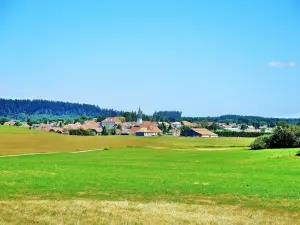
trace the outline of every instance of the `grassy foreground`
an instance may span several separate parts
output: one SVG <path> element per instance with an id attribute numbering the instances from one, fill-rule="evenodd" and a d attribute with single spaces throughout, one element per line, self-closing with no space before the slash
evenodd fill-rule
<path id="1" fill-rule="evenodd" d="M 6 223 L 75 224 L 116 224 L 125 223 L 166 224 L 174 223 L 213 224 L 235 224 L 239 223 L 256 224 L 300 224 L 300 157 L 295 157 L 296 149 L 282 150 L 248 151 L 248 146 L 253 139 L 229 138 L 210 139 L 161 137 L 153 138 L 123 137 L 75 137 L 44 133 L 32 133 L 27 131 L 23 133 L 0 133 L 0 155 L 0 194 L 0 224 Z M 55 154 L 25 155 L 13 157 L 7 155 L 34 152 L 51 152 Z M 82 152 L 77 150 L 100 149 L 105 147 L 109 150 Z"/>

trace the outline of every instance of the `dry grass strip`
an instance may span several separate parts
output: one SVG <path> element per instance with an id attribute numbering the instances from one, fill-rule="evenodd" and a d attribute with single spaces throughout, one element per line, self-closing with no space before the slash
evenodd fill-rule
<path id="1" fill-rule="evenodd" d="M 0 224 L 250 224 L 300 224 L 300 218 L 288 212 L 273 212 L 262 210 L 247 209 L 236 206 L 212 205 L 193 205 L 169 203 L 147 203 L 145 204 L 134 202 L 121 201 L 123 202 L 109 201 L 79 200 L 70 200 L 64 201 L 50 200 L 24 201 L 10 200 L 8 201 L 0 201 Z"/>

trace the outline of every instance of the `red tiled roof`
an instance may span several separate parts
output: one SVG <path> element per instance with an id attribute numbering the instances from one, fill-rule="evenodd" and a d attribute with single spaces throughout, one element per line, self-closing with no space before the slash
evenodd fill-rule
<path id="1" fill-rule="evenodd" d="M 138 126 L 134 126 L 130 129 L 130 133 L 135 133 L 142 127 Z"/>
<path id="2" fill-rule="evenodd" d="M 100 124 L 101 123 L 99 123 L 94 120 L 88 120 L 90 121 L 86 121 L 83 125 L 89 128 L 98 128 Z"/>

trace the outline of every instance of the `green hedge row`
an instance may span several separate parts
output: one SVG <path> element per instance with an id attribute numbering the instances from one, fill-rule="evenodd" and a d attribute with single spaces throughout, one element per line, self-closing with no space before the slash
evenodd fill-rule
<path id="1" fill-rule="evenodd" d="M 71 135 L 82 136 L 93 136 L 93 133 L 89 130 L 85 130 L 81 128 L 77 129 L 73 129 L 69 130 L 69 134 Z"/>
<path id="2" fill-rule="evenodd" d="M 215 131 L 214 133 L 218 134 L 219 137 L 258 137 L 266 134 L 267 133 L 259 132 L 253 132 L 239 131 L 241 132 L 235 131 Z"/>

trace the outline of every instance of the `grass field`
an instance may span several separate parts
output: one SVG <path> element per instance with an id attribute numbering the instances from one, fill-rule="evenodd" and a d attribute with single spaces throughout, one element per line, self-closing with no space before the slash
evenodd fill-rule
<path id="1" fill-rule="evenodd" d="M 118 224 L 122 223 L 167 224 L 173 223 L 182 224 L 186 223 L 203 224 L 300 224 L 300 157 L 295 157 L 296 149 L 278 150 L 249 151 L 248 146 L 254 139 L 232 138 L 220 138 L 214 139 L 157 137 L 153 138 L 123 137 L 76 137 L 30 131 L 22 132 L 1 133 L 0 160 L 0 223 L 81 224 Z M 13 157 L 7 155 L 35 152 L 50 152 L 55 154 L 24 155 Z M 108 148 L 108 150 L 81 152 L 77 150 L 99 149 Z"/>

